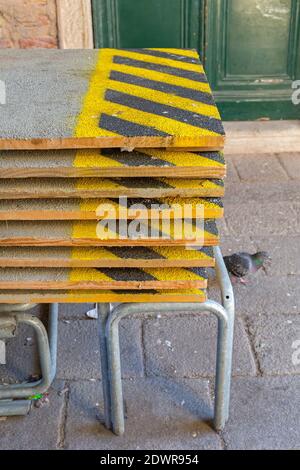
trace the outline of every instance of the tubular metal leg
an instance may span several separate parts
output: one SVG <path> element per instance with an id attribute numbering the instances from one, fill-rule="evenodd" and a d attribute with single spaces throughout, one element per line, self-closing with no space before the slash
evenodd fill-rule
<path id="1" fill-rule="evenodd" d="M 106 346 L 107 362 L 105 359 L 105 366 L 108 370 L 108 380 L 106 384 L 106 393 L 110 392 L 110 398 L 106 398 L 108 411 L 111 415 L 110 422 L 106 424 L 115 434 L 120 435 L 124 433 L 124 418 L 120 355 L 119 336 L 118 326 L 121 319 L 128 315 L 135 313 L 140 313 L 154 314 L 158 312 L 183 311 L 190 313 L 201 313 L 207 310 L 218 317 L 218 331 L 215 388 L 214 421 L 214 427 L 218 430 L 223 428 L 229 416 L 230 389 L 234 325 L 234 299 L 232 285 L 219 247 L 215 247 L 216 272 L 221 291 L 223 305 L 209 300 L 204 303 L 196 303 L 190 304 L 186 303 L 122 304 L 117 306 L 109 315 L 106 322 Z"/>
<path id="2" fill-rule="evenodd" d="M 23 322 L 33 327 L 36 333 L 40 363 L 42 375 L 42 379 L 34 382 L 0 386 L 0 415 L 11 415 L 26 414 L 29 410 L 30 401 L 28 399 L 29 395 L 34 395 L 38 393 L 44 393 L 50 386 L 54 378 L 56 371 L 57 335 L 58 311 L 58 304 L 51 304 L 49 307 L 49 338 L 46 330 L 42 322 L 36 317 L 30 314 L 21 313 L 34 307 L 34 305 L 0 305 L 0 312 L 10 313 L 11 316 L 16 318 L 17 322 Z M 27 400 L 13 400 L 13 399 L 27 398 Z"/>
<path id="3" fill-rule="evenodd" d="M 217 368 L 214 424 L 217 429 L 221 429 L 226 422 L 229 397 L 227 393 L 228 385 L 228 377 L 230 377 L 230 359 L 231 349 L 230 340 L 231 336 L 230 327 L 226 311 L 223 306 L 213 301 L 208 301 L 201 304 L 194 303 L 132 304 L 124 304 L 117 306 L 108 318 L 106 330 L 108 354 L 108 360 L 110 377 L 111 401 L 112 429 L 115 434 L 120 435 L 124 433 L 124 417 L 122 388 L 120 354 L 118 325 L 121 319 L 130 314 L 139 313 L 155 314 L 159 312 L 170 312 L 183 311 L 189 313 L 201 313 L 204 311 L 208 311 L 214 314 L 218 317 L 218 331 Z"/>
<path id="4" fill-rule="evenodd" d="M 98 317 L 98 331 L 100 348 L 101 370 L 103 392 L 104 408 L 104 419 L 105 425 L 109 430 L 111 427 L 111 411 L 110 388 L 110 381 L 108 363 L 107 343 L 106 338 L 106 333 L 105 329 L 107 320 L 110 313 L 111 308 L 109 303 L 97 303 Z"/>
<path id="5" fill-rule="evenodd" d="M 226 381 L 227 408 L 226 421 L 228 420 L 229 416 L 230 395 L 231 377 L 232 362 L 233 344 L 234 331 L 235 309 L 234 295 L 232 286 L 230 278 L 225 264 L 223 258 L 220 247 L 214 247 L 214 253 L 216 261 L 216 273 L 221 292 L 222 304 L 225 309 L 227 313 L 229 326 L 229 348 L 227 360 L 228 360 L 228 366 L 229 374 Z"/>

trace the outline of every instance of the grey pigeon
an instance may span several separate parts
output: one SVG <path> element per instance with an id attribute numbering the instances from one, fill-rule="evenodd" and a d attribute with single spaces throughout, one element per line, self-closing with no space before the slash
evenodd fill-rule
<path id="1" fill-rule="evenodd" d="M 261 251 L 263 252 L 258 252 L 252 255 L 248 253 L 244 252 L 239 252 L 228 256 L 224 256 L 224 261 L 228 271 L 232 274 L 234 278 L 238 278 L 242 283 L 245 283 L 244 277 L 245 277 L 249 274 L 254 273 L 261 268 L 264 269 L 267 262 L 271 260 L 267 252 Z"/>

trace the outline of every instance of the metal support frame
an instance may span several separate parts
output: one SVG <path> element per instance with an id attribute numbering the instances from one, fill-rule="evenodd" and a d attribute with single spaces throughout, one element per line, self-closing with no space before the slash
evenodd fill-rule
<path id="1" fill-rule="evenodd" d="M 35 316 L 25 312 L 33 308 L 35 304 L 15 304 L 17 305 L 4 304 L 0 305 L 0 327 L 1 325 L 1 314 L 5 314 L 5 318 L 10 317 L 17 323 L 24 323 L 33 327 L 36 334 L 37 340 L 39 357 L 42 375 L 42 378 L 34 382 L 29 382 L 14 384 L 0 385 L 0 416 L 19 415 L 23 415 L 29 413 L 31 402 L 29 396 L 46 392 L 50 386 L 56 374 L 57 340 L 58 312 L 58 304 L 49 304 L 48 334 L 42 322 Z"/>
<path id="2" fill-rule="evenodd" d="M 98 321 L 101 356 L 102 376 L 105 416 L 105 426 L 118 435 L 122 435 L 125 429 L 124 420 L 123 398 L 121 374 L 119 335 L 119 323 L 122 318 L 132 314 L 155 314 L 163 312 L 180 312 L 200 314 L 205 311 L 210 312 L 217 316 L 218 322 L 218 330 L 214 413 L 214 426 L 216 430 L 222 430 L 229 416 L 230 389 L 234 322 L 234 299 L 232 285 L 219 247 L 215 247 L 216 273 L 221 292 L 222 305 L 210 299 L 203 303 L 148 303 L 144 304 L 138 303 L 119 304 L 113 308 L 110 304 L 98 304 Z"/>
<path id="3" fill-rule="evenodd" d="M 222 304 L 209 300 L 203 303 L 136 303 L 120 304 L 113 306 L 108 303 L 98 304 L 98 328 L 101 358 L 102 380 L 104 402 L 105 426 L 119 436 L 124 433 L 124 417 L 119 338 L 119 323 L 122 318 L 132 314 L 155 314 L 163 312 L 180 312 L 200 314 L 205 311 L 213 313 L 218 318 L 218 331 L 214 412 L 214 427 L 218 430 L 223 428 L 229 416 L 230 389 L 234 323 L 234 297 L 231 282 L 219 247 L 215 247 L 214 251 L 216 262 L 216 273 L 221 292 Z M 58 313 L 58 304 L 49 304 L 49 315 L 48 334 L 42 322 L 36 317 L 25 312 L 35 306 L 31 304 L 19 304 L 15 305 L 4 304 L 0 306 L 0 332 L 1 330 L 1 314 L 5 314 L 2 324 L 9 325 L 9 318 L 12 317 L 11 328 L 21 321 L 33 327 L 37 335 L 38 348 L 42 374 L 42 378 L 36 382 L 7 385 L 0 385 L 0 416 L 17 415 L 23 415 L 29 412 L 31 403 L 29 396 L 46 392 L 55 377 L 56 369 Z"/>

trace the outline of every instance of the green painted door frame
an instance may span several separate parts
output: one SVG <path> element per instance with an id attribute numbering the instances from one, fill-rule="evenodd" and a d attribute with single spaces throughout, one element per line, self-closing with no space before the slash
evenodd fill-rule
<path id="1" fill-rule="evenodd" d="M 92 0 L 95 47 L 122 47 L 126 48 L 155 47 L 195 48 L 199 51 L 223 118 L 227 120 L 270 119 L 300 119 L 300 105 L 292 104 L 292 82 L 300 78 L 300 0 L 101 0 Z"/>

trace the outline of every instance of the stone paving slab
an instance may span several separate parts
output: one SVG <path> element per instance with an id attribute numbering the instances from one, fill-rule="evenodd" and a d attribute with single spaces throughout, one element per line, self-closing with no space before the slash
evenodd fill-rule
<path id="1" fill-rule="evenodd" d="M 268 315 L 260 315 L 249 317 L 249 329 L 252 336 L 255 349 L 260 364 L 260 368 L 264 375 L 269 375 L 300 374 L 300 315 L 273 315 L 271 311 Z"/>
<path id="2" fill-rule="evenodd" d="M 278 155 L 278 157 L 285 169 L 291 179 L 300 179 L 300 153 L 294 152 L 296 153 L 287 153 Z"/>
<path id="3" fill-rule="evenodd" d="M 63 396 L 59 396 L 58 392 L 62 390 L 64 385 L 62 381 L 55 381 L 49 392 L 49 403 L 39 408 L 33 407 L 28 415 L 24 417 L 9 417 L 0 421 L 0 450 L 47 450 L 56 449 L 60 438 L 60 426 L 64 402 Z"/>
<path id="4" fill-rule="evenodd" d="M 102 399 L 100 395 L 100 383 L 76 382 L 72 383 L 70 391 L 66 429 L 65 449 L 127 449 L 131 450 L 138 449 L 150 450 L 189 449 L 199 450 L 204 449 L 222 449 L 222 441 L 206 422 L 212 418 L 212 406 L 209 395 L 209 388 L 207 380 L 176 380 L 159 378 L 155 379 L 146 379 L 128 380 L 124 381 L 124 392 L 126 412 L 126 433 L 121 437 L 115 436 L 102 425 L 103 418 Z"/>
<path id="5" fill-rule="evenodd" d="M 300 314 L 300 301 L 299 276 L 290 276 L 286 277 L 274 276 L 267 276 L 260 272 L 249 279 L 247 285 L 243 285 L 239 283 L 234 284 L 234 290 L 236 306 L 236 311 L 240 315 L 254 315 L 254 319 L 260 313 L 269 313 L 273 315 L 280 314 Z"/>
<path id="6" fill-rule="evenodd" d="M 84 319 L 88 319 L 87 315 L 85 314 L 90 310 L 91 310 L 95 308 L 95 304 L 91 303 L 62 303 L 60 304 L 59 305 L 59 319 L 69 321 L 77 319 L 78 320 Z"/>
<path id="7" fill-rule="evenodd" d="M 251 240 L 250 238 L 246 236 L 242 237 L 234 237 L 226 235 L 222 235 L 224 236 L 221 236 L 221 246 L 222 254 L 225 255 L 229 255 L 240 251 L 244 251 L 248 252 L 253 253 L 256 251 L 256 245 L 257 247 L 256 241 Z"/>
<path id="8" fill-rule="evenodd" d="M 276 236 L 274 237 L 260 237 L 255 239 L 254 243 L 256 246 L 257 250 L 267 251 L 270 255 L 272 259 L 271 265 L 267 267 L 267 271 L 268 275 L 272 276 L 276 275 L 281 277 L 286 276 L 300 275 L 300 258 L 299 254 L 300 248 L 300 244 L 299 237 L 293 236 Z"/>
<path id="9" fill-rule="evenodd" d="M 230 235 L 242 237 L 249 236 L 254 238 L 258 236 L 281 236 L 300 234 L 300 225 L 297 220 L 296 216 L 296 212 L 289 204 L 274 201 L 254 204 L 243 204 L 245 203 L 230 205 L 225 203 L 225 219 Z"/>
<path id="10" fill-rule="evenodd" d="M 272 449 L 276 450 L 285 449 L 300 449 L 300 429 L 299 425 L 300 419 L 299 394 L 300 384 L 300 376 L 293 377 L 243 378 L 237 378 L 233 380 L 232 387 L 230 418 L 223 434 L 227 449 L 254 450 Z"/>
<path id="11" fill-rule="evenodd" d="M 276 212 L 275 206 L 280 202 L 288 202 L 292 203 L 300 200 L 299 187 L 299 181 L 287 180 L 289 181 L 277 182 L 251 182 L 245 181 L 233 182 L 225 181 L 225 212 L 226 210 L 226 204 L 245 204 L 252 205 L 253 203 L 258 204 L 264 202 L 273 203 L 273 212 Z"/>
<path id="12" fill-rule="evenodd" d="M 97 321 L 93 320 L 76 320 L 69 323 L 59 321 L 58 352 L 58 364 L 57 377 L 68 379 L 100 379 L 100 359 L 97 326 Z M 123 362 L 123 373 L 124 377 L 143 376 L 143 358 L 141 346 L 141 322 L 137 320 L 124 319 L 120 324 L 120 333 L 121 355 Z"/>
<path id="13" fill-rule="evenodd" d="M 146 374 L 150 376 L 197 377 L 215 376 L 217 322 L 212 316 L 206 315 L 197 318 L 189 315 L 183 317 L 167 318 L 166 316 L 155 320 L 147 320 L 144 324 L 144 331 Z M 246 332 L 243 326 L 241 319 L 237 319 L 235 331 L 233 366 L 233 375 L 255 375 L 256 369 Z"/>
<path id="14" fill-rule="evenodd" d="M 240 181 L 240 179 L 235 166 L 233 162 L 233 159 L 228 156 L 228 158 L 225 154 L 226 164 L 226 179 L 225 183 L 234 183 Z"/>
<path id="15" fill-rule="evenodd" d="M 242 181 L 252 181 L 256 182 L 261 181 L 271 182 L 288 180 L 287 174 L 280 162 L 275 155 L 271 155 L 261 156 L 258 158 L 256 154 L 254 155 L 250 155 L 234 156 L 232 159 L 234 163 L 236 169 L 239 176 Z"/>

